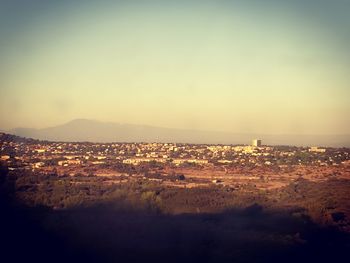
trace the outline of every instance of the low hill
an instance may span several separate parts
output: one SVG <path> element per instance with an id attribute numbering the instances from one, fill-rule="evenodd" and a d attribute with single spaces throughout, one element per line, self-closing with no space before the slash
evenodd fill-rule
<path id="1" fill-rule="evenodd" d="M 331 146 L 335 147 L 350 146 L 350 135 L 271 135 L 249 134 L 241 134 L 225 132 L 195 130 L 177 129 L 166 128 L 143 125 L 124 124 L 83 119 L 77 119 L 67 123 L 53 127 L 40 129 L 22 128 L 16 128 L 9 131 L 10 134 L 42 140 L 59 141 L 79 141 L 102 142 L 172 142 L 181 143 L 236 144 L 249 144 L 252 138 L 262 138 L 263 144 L 274 145 L 284 145 L 307 146 L 315 145 L 324 146 Z"/>

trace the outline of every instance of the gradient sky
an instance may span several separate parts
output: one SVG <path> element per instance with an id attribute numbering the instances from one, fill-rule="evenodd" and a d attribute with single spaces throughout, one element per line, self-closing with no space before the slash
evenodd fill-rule
<path id="1" fill-rule="evenodd" d="M 84 118 L 126 123 L 143 124 L 165 127 L 275 134 L 350 134 L 350 0 L 302 0 L 173 1 L 59 1 L 0 0 L 0 129 L 4 130 L 16 127 L 49 127 L 77 118 Z"/>

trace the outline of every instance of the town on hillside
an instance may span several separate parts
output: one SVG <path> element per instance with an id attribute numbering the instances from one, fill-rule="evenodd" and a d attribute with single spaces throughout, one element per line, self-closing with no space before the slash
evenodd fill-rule
<path id="1" fill-rule="evenodd" d="M 334 224 L 350 232 L 349 182 L 350 176 L 350 148 L 276 146 L 264 145 L 261 140 L 255 139 L 248 145 L 218 145 L 171 143 L 103 143 L 81 142 L 54 142 L 29 139 L 3 133 L 0 136 L 0 151 L 1 165 L 13 184 L 17 198 L 27 205 L 42 205 L 56 209 L 62 209 L 84 204 L 92 204 L 102 200 L 121 199 L 128 202 L 135 197 L 134 204 L 146 204 L 154 209 L 169 213 L 215 212 L 222 211 L 231 207 L 245 207 L 257 204 L 269 209 L 276 208 L 290 209 L 303 208 L 306 214 L 322 224 Z M 338 193 L 333 199 L 328 198 L 334 191 Z"/>

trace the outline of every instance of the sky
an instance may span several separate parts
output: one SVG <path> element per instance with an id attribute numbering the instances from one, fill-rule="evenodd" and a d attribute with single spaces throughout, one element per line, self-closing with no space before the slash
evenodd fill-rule
<path id="1" fill-rule="evenodd" d="M 350 2 L 346 0 L 293 0 L 182 1 L 98 1 L 0 0 L 0 129 L 5 130 L 17 127 L 43 128 L 58 125 L 77 118 L 82 118 L 113 122 L 150 125 L 162 127 L 265 134 L 350 134 Z"/>

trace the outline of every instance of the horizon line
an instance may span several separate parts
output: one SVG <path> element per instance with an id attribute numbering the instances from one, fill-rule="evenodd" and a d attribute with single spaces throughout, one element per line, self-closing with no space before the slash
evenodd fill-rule
<path id="1" fill-rule="evenodd" d="M 26 127 L 22 127 L 20 126 L 8 129 L 0 129 L 0 132 L 9 133 L 10 135 L 12 131 L 18 129 L 42 130 L 47 129 L 54 128 L 68 124 L 77 121 L 84 121 L 95 122 L 103 124 L 114 124 L 121 125 L 140 126 L 156 128 L 173 130 L 188 131 L 207 132 L 232 134 L 243 135 L 276 136 L 349 136 L 350 138 L 350 133 L 335 134 L 335 133 L 331 134 L 327 133 L 328 134 L 322 133 L 324 134 L 316 133 L 270 133 L 248 132 L 241 132 L 229 131 L 217 130 L 195 129 L 182 128 L 159 126 L 150 124 L 146 124 L 126 123 L 114 121 L 105 121 L 89 118 L 74 118 L 76 119 L 71 119 L 62 123 L 56 124 L 56 125 L 38 128 Z"/>

